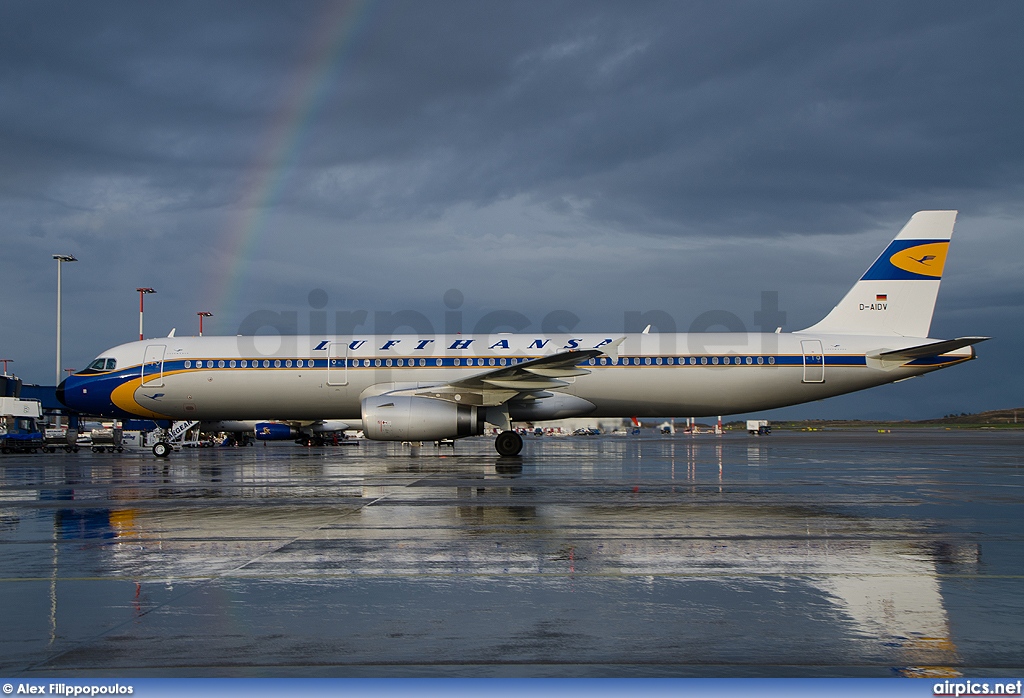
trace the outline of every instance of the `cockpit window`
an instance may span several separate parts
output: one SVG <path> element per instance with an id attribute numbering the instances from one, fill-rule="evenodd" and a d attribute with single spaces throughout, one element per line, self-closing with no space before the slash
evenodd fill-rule
<path id="1" fill-rule="evenodd" d="M 100 358 L 97 359 L 89 365 L 89 370 L 100 371 L 111 371 L 116 369 L 116 360 L 112 358 Z"/>
<path id="2" fill-rule="evenodd" d="M 116 369 L 116 360 L 112 358 L 108 358 L 106 361 L 106 370 L 110 371 Z"/>

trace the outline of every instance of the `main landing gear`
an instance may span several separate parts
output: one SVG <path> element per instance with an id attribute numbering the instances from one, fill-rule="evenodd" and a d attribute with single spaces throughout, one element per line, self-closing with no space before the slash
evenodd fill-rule
<path id="1" fill-rule="evenodd" d="M 495 438 L 495 447 L 499 455 L 507 457 L 519 455 L 523 447 L 523 441 L 520 435 L 514 431 L 503 431 Z"/>

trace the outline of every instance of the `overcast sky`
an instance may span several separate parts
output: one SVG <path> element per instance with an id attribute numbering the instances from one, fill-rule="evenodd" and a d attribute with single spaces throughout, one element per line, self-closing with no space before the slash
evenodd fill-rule
<path id="1" fill-rule="evenodd" d="M 826 314 L 915 211 L 933 208 L 960 210 L 932 329 L 933 336 L 992 335 L 972 363 L 905 383 L 775 413 L 803 417 L 921 418 L 1024 405 L 1019 365 L 1024 301 L 1024 3 L 1007 2 L 557 2 L 53 2 L 8 0 L 0 5 L 0 354 L 26 382 L 53 383 L 55 370 L 56 253 L 73 253 L 81 261 L 64 266 L 63 366 L 81 368 L 106 348 L 137 337 L 138 285 L 157 288 L 146 304 L 146 335 L 198 333 L 197 311 L 209 311 L 207 334 L 235 334 L 254 310 L 297 310 L 300 332 L 308 331 L 311 302 L 330 312 L 366 309 L 370 333 L 375 312 L 417 310 L 443 329 L 446 290 L 459 289 L 465 329 L 496 308 L 522 312 L 536 331 L 553 310 L 573 313 L 580 331 L 622 331 L 627 312 L 663 310 L 683 332 L 708 309 L 730 312 L 753 330 L 763 291 L 777 292 L 787 331 L 809 326 Z"/>

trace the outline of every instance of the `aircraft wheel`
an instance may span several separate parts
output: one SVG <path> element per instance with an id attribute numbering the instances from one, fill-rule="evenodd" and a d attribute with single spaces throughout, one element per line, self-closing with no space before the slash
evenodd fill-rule
<path id="1" fill-rule="evenodd" d="M 93 453 L 102 453 L 104 448 L 100 447 L 95 447 L 95 446 L 91 448 L 91 449 Z"/>
<path id="2" fill-rule="evenodd" d="M 77 452 L 77 447 L 73 447 L 70 445 L 66 445 L 64 448 L 65 452 L 68 453 Z"/>
<path id="3" fill-rule="evenodd" d="M 5 446 L 5 447 L 0 448 L 0 452 L 2 452 L 4 454 L 8 454 L 11 452 L 9 448 Z"/>
<path id="4" fill-rule="evenodd" d="M 167 457 L 170 453 L 172 449 L 170 445 L 165 442 L 159 442 L 153 446 L 153 454 L 158 457 Z"/>
<path id="5" fill-rule="evenodd" d="M 520 435 L 513 431 L 504 431 L 497 436 L 495 440 L 495 447 L 500 456 L 516 456 L 520 454 L 523 446 L 523 441 Z"/>

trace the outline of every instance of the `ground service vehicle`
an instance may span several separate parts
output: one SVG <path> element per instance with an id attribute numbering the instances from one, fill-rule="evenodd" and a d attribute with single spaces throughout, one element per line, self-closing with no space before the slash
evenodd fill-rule
<path id="1" fill-rule="evenodd" d="M 42 414 L 40 401 L 34 400 L 24 400 L 12 397 L 1 397 L 0 402 L 0 453 L 34 453 L 44 446 L 43 435 L 39 429 L 38 422 Z"/>

